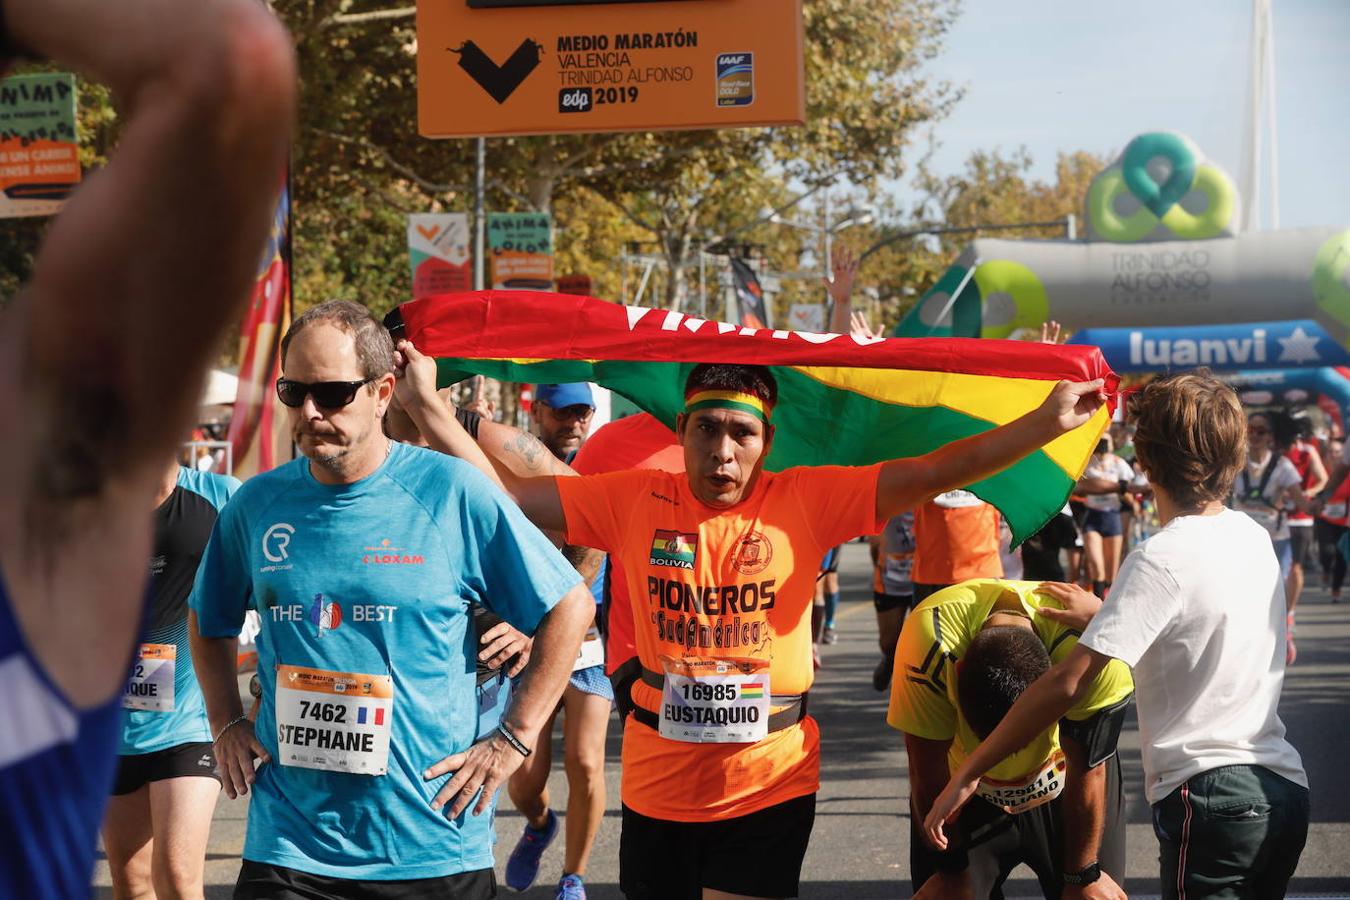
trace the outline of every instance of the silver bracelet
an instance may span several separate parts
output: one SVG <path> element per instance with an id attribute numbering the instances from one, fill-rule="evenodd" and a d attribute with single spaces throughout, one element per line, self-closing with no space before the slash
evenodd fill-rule
<path id="1" fill-rule="evenodd" d="M 221 728 L 214 738 L 212 743 L 214 744 L 218 742 L 225 732 L 235 725 L 247 720 L 247 715 L 240 715 Z"/>

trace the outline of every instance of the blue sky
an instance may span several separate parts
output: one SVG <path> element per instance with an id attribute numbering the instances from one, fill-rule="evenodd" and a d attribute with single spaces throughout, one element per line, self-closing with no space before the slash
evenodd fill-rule
<path id="1" fill-rule="evenodd" d="M 965 86 L 966 93 L 950 117 L 935 126 L 936 149 L 931 165 L 938 174 L 956 173 L 973 150 L 1026 147 L 1035 160 L 1033 175 L 1049 180 L 1057 153 L 1081 149 L 1113 156 L 1136 134 L 1152 130 L 1178 130 L 1191 136 L 1210 159 L 1239 179 L 1246 107 L 1251 0 L 967 0 L 942 54 L 927 67 L 930 75 Z M 1281 227 L 1350 225 L 1350 31 L 1350 0 L 1273 0 L 1276 74 Z M 908 200 L 913 191 L 898 185 L 897 195 Z"/>

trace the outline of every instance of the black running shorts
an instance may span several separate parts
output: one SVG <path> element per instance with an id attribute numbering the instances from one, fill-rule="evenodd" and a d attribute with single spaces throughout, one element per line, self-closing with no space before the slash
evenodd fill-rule
<path id="1" fill-rule="evenodd" d="M 969 871 L 975 897 L 992 897 L 1016 866 L 1024 864 L 1034 872 L 1045 897 L 1061 896 L 1065 829 L 1061 808 L 1063 798 L 1012 816 L 976 795 L 962 810 L 959 819 L 947 827 L 952 849 L 942 854 L 931 849 L 911 821 L 910 854 L 912 884 L 916 892 L 935 871 Z M 1120 884 L 1124 884 L 1126 819 L 1122 780 L 1118 757 L 1113 753 L 1106 762 L 1105 822 L 1098 850 L 1100 866 Z"/>
<path id="2" fill-rule="evenodd" d="M 1289 526 L 1289 531 L 1291 539 L 1291 554 L 1293 564 L 1307 566 L 1310 562 L 1313 539 L 1313 526 Z"/>
<path id="3" fill-rule="evenodd" d="M 216 762 L 210 742 L 196 742 L 183 744 L 146 754 L 120 756 L 112 793 L 113 797 L 133 793 L 147 783 L 181 777 L 206 777 L 221 781 L 216 772 Z"/>
<path id="4" fill-rule="evenodd" d="M 347 880 L 312 874 L 244 859 L 233 895 L 234 900 L 313 900 L 317 898 L 352 900 L 490 900 L 498 895 L 492 868 L 432 878 L 388 881 L 367 881 Z"/>
<path id="5" fill-rule="evenodd" d="M 913 594 L 899 595 L 881 593 L 873 591 L 874 608 L 877 613 L 881 613 L 896 610 L 907 610 L 912 608 L 915 602 Z"/>
<path id="6" fill-rule="evenodd" d="M 784 802 L 747 815 L 714 822 L 686 823 L 652 819 L 623 806 L 620 842 L 620 887 L 627 900 L 700 900 L 704 888 L 735 894 L 760 897 L 797 897 L 801 870 L 814 821 L 816 797 L 815 793 Z"/>

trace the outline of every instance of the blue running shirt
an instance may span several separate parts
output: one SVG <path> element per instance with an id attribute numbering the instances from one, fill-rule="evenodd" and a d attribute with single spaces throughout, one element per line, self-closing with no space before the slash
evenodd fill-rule
<path id="1" fill-rule="evenodd" d="M 202 694 L 193 669 L 188 633 L 188 601 L 197 569 L 220 509 L 241 484 L 233 477 L 203 472 L 180 466 L 175 489 L 155 511 L 154 541 L 150 566 L 151 600 L 145 636 L 122 702 L 124 710 L 120 755 L 145 754 L 191 742 L 210 742 L 211 736 Z"/>
<path id="2" fill-rule="evenodd" d="M 28 647 L 12 611 L 3 581 L 0 577 L 0 730 L 0 897 L 31 900 L 68 900 L 89 897 L 97 835 L 112 784 L 118 730 L 121 722 L 120 696 L 90 711 L 75 708 L 51 679 Z"/>
<path id="3" fill-rule="evenodd" d="M 258 672 L 263 691 L 256 734 L 275 762 L 260 767 L 250 806 L 244 858 L 328 877 L 379 880 L 431 878 L 493 867 L 491 817 L 464 814 L 452 821 L 429 805 L 449 775 L 424 783 L 421 773 L 431 764 L 472 745 L 478 718 L 475 684 L 476 647 L 470 602 L 480 603 L 526 633 L 533 633 L 543 615 L 579 581 L 577 574 L 509 499 L 467 463 L 421 448 L 393 443 L 389 458 L 373 475 L 351 485 L 317 483 L 304 458 L 249 480 L 223 509 L 203 560 L 190 601 L 204 637 L 234 637 L 251 605 L 261 616 Z M 386 767 L 383 774 L 357 774 L 343 765 L 370 768 L 372 759 Z M 387 757 L 379 754 L 381 734 L 388 739 Z"/>

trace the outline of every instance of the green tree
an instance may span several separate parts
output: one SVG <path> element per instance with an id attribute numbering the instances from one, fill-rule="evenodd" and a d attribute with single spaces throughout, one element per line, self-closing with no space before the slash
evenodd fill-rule
<path id="1" fill-rule="evenodd" d="M 1006 155 L 996 150 L 973 152 L 960 172 L 942 177 L 924 166 L 917 181 L 923 198 L 909 210 L 891 210 L 899 215 L 867 238 L 878 242 L 888 234 L 919 229 L 925 225 L 975 229 L 967 233 L 906 240 L 891 245 L 868 258 L 860 277 L 861 283 L 874 288 L 879 301 L 873 305 L 876 326 L 893 327 L 932 286 L 971 240 L 996 233 L 980 231 L 979 226 L 1034 222 L 1063 222 L 1070 214 L 1081 218 L 1089 182 L 1108 164 L 1108 159 L 1083 151 L 1059 153 L 1053 181 L 1034 179 L 1029 174 L 1034 162 L 1025 147 Z M 1013 238 L 1049 238 L 1065 236 L 1063 225 L 996 232 L 999 236 Z"/>

